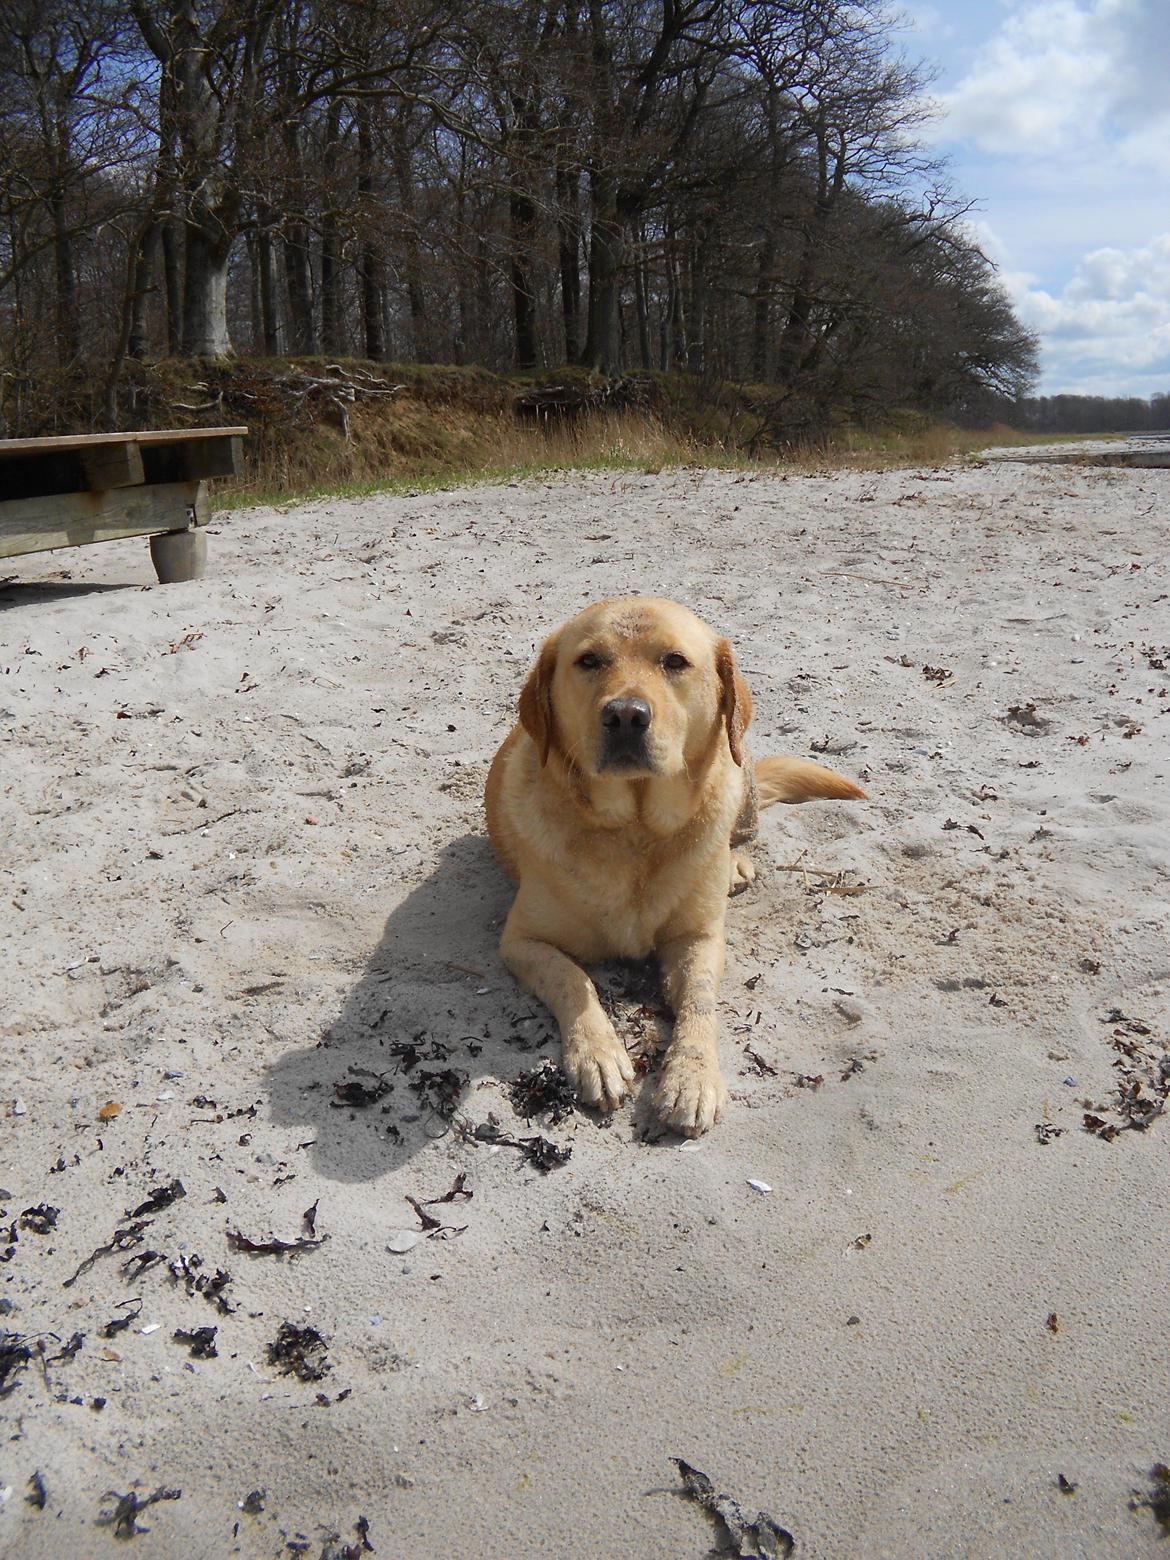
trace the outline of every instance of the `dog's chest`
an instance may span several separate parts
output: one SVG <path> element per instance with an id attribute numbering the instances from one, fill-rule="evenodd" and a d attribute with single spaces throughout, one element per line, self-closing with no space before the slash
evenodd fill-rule
<path id="1" fill-rule="evenodd" d="M 677 844 L 635 837 L 624 831 L 617 837 L 591 836 L 587 848 L 571 851 L 568 878 L 575 903 L 575 917 L 595 956 L 641 958 L 654 950 L 662 933 L 702 891 L 712 871 L 710 843 L 704 841 L 704 848 L 679 851 Z"/>

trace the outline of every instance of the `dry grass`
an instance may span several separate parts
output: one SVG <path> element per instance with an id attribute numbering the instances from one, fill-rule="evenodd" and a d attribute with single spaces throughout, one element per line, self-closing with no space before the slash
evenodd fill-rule
<path id="1" fill-rule="evenodd" d="M 545 474 L 605 469 L 651 471 L 683 467 L 816 471 L 942 465 L 990 446 L 1063 442 L 1071 437 L 1027 435 L 1001 425 L 978 433 L 894 408 L 877 427 L 838 426 L 816 438 L 792 438 L 776 444 L 775 387 L 729 383 L 707 384 L 680 372 L 642 376 L 648 405 L 632 410 L 588 413 L 541 425 L 521 419 L 515 407 L 536 384 L 600 389 L 600 378 L 579 367 L 503 376 L 477 367 L 247 357 L 210 366 L 172 360 L 133 367 L 132 400 L 121 413 L 123 426 L 152 427 L 248 423 L 247 476 L 216 487 L 220 504 L 274 504 L 323 495 L 385 491 L 406 493 Z M 100 388 L 85 371 L 38 384 L 22 432 L 43 433 L 88 430 L 100 424 Z M 396 393 L 350 403 L 348 437 L 341 427 L 341 406 L 296 394 L 296 380 L 344 379 L 351 368 L 359 381 L 380 380 Z"/>
<path id="2" fill-rule="evenodd" d="M 1049 437 L 1022 433 L 1001 424 L 985 430 L 973 430 L 915 415 L 894 416 L 889 426 L 878 429 L 844 427 L 821 440 L 795 444 L 786 452 L 788 462 L 802 468 L 873 469 L 914 466 L 941 466 L 956 458 L 977 457 L 984 449 L 1000 445 L 1023 446 L 1056 441 Z"/>
<path id="3" fill-rule="evenodd" d="M 654 414 L 637 411 L 597 413 L 545 427 L 518 420 L 513 413 L 421 402 L 405 395 L 387 408 L 357 408 L 351 417 L 351 437 L 347 442 L 338 430 L 322 423 L 295 432 L 269 424 L 258 429 L 250 442 L 249 476 L 218 488 L 218 501 L 226 506 L 270 505 L 323 496 L 358 496 L 378 492 L 409 494 L 579 471 L 626 470 L 650 473 L 686 467 L 786 471 L 870 470 L 943 465 L 957 458 L 973 458 L 990 446 L 1059 442 L 999 426 L 980 432 L 916 418 L 913 426 L 877 431 L 846 428 L 820 441 L 794 442 L 781 451 L 746 452 L 731 439 L 681 426 L 673 427 Z"/>
<path id="4" fill-rule="evenodd" d="M 319 424 L 290 439 L 286 431 L 261 430 L 250 446 L 250 473 L 243 481 L 220 488 L 220 500 L 236 504 L 272 503 L 330 494 L 356 495 L 378 491 L 411 493 L 558 472 L 611 468 L 655 472 L 670 467 L 752 464 L 733 450 L 670 428 L 651 414 L 631 411 L 600 413 L 546 426 L 520 421 L 510 412 L 476 412 L 460 407 L 442 408 L 403 397 L 395 401 L 391 410 L 358 408 L 351 416 L 351 439 L 347 442 L 335 428 Z"/>
<path id="5" fill-rule="evenodd" d="M 248 422 L 247 476 L 216 490 L 221 505 L 277 504 L 323 495 L 359 495 L 376 491 L 408 493 L 546 474 L 603 469 L 654 471 L 691 466 L 764 470 L 878 469 L 899 466 L 937 466 L 994 444 L 1039 442 L 1004 427 L 975 433 L 913 413 L 892 411 L 881 428 L 841 427 L 816 440 L 792 440 L 780 448 L 762 441 L 761 405 L 768 387 L 723 386 L 708 394 L 690 376 L 651 375 L 653 409 L 597 411 L 537 425 L 516 414 L 517 399 L 536 381 L 535 376 L 497 376 L 479 368 L 380 364 L 374 372 L 398 392 L 388 399 L 359 400 L 349 408 L 347 436 L 334 409 L 288 395 L 289 374 L 332 374 L 322 362 L 249 359 L 204 372 L 204 381 L 190 385 L 190 364 L 157 364 L 147 375 L 148 426 L 174 425 L 174 408 L 193 393 L 215 398 L 214 421 Z M 556 373 L 556 384 L 591 377 L 574 368 Z"/>

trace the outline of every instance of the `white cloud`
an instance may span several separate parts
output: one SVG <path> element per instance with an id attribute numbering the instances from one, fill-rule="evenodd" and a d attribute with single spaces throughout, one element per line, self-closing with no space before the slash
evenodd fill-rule
<path id="1" fill-rule="evenodd" d="M 1101 248 L 1082 257 L 1065 288 L 1055 293 L 1035 284 L 1035 278 L 1022 274 L 1000 273 L 1022 320 L 1040 333 L 1043 341 L 1043 381 L 1045 389 L 1107 394 L 1148 394 L 1170 390 L 1170 233 L 1164 233 L 1136 249 Z"/>
<path id="2" fill-rule="evenodd" d="M 1170 169 L 1170 122 L 1166 94 L 1167 65 L 1170 60 L 1170 9 L 1165 0 L 1023 0 L 1013 6 L 1000 27 L 977 51 L 972 66 L 955 86 L 935 99 L 943 117 L 937 132 L 944 140 L 969 142 L 985 152 L 1021 160 L 1099 158 L 1105 143 L 1127 165 Z"/>
<path id="3" fill-rule="evenodd" d="M 939 99 L 946 118 L 944 132 L 949 138 L 968 139 L 990 152 L 1035 156 L 1068 148 L 1070 136 L 1083 140 L 1094 136 L 1102 114 L 1111 61 L 1093 37 L 1095 18 L 1071 0 L 1046 0 L 1013 14 L 979 52 L 971 70 L 952 91 Z"/>
<path id="4" fill-rule="evenodd" d="M 1083 259 L 1065 291 L 1066 297 L 1073 300 L 1124 302 L 1139 296 L 1149 296 L 1148 288 L 1164 300 L 1170 298 L 1170 236 L 1160 235 L 1149 247 L 1136 251 L 1126 251 L 1110 247 L 1094 251 Z"/>
<path id="5" fill-rule="evenodd" d="M 1041 336 L 1042 390 L 1124 395 L 1170 390 L 1170 233 L 1150 234 L 1166 225 L 1165 190 L 1170 179 L 1170 0 L 1008 0 L 976 6 L 969 0 L 910 0 L 919 7 L 910 22 L 924 44 L 933 38 L 947 57 L 946 87 L 934 99 L 939 112 L 932 137 L 951 152 L 959 185 L 971 191 L 984 215 L 970 218 L 971 229 L 998 271 L 1021 319 Z"/>

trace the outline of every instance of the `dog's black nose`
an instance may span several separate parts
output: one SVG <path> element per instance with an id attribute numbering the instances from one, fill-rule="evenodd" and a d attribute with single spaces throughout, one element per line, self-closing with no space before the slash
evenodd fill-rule
<path id="1" fill-rule="evenodd" d="M 604 728 L 614 734 L 632 734 L 644 732 L 651 724 L 651 709 L 644 700 L 636 698 L 614 699 L 606 703 L 601 712 L 601 721 Z"/>

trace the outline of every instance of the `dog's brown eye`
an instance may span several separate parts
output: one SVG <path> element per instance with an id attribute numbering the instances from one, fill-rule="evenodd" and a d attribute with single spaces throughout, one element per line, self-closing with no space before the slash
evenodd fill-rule
<path id="1" fill-rule="evenodd" d="M 581 669 L 586 671 L 590 671 L 598 669 L 602 663 L 599 657 L 594 652 L 586 652 L 577 659 L 576 665 Z"/>
<path id="2" fill-rule="evenodd" d="M 684 655 L 677 652 L 672 652 L 663 657 L 662 666 L 669 671 L 680 671 L 688 668 L 690 664 Z"/>

